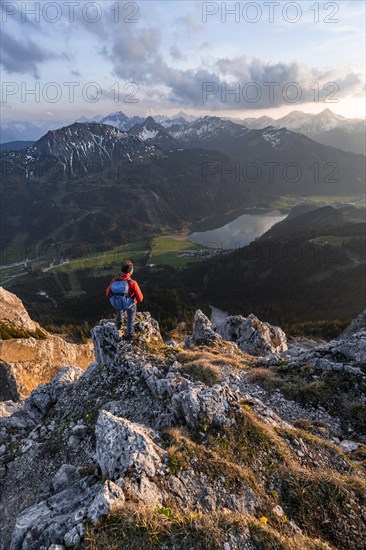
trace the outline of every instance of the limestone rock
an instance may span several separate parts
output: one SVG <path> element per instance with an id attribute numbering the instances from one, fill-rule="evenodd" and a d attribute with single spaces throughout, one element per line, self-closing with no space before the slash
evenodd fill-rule
<path id="1" fill-rule="evenodd" d="M 192 337 L 186 339 L 186 345 L 191 345 L 192 343 L 211 344 L 218 340 L 221 340 L 221 337 L 212 329 L 212 325 L 208 317 L 200 310 L 196 310 L 194 317 L 194 326 L 193 333 Z"/>
<path id="2" fill-rule="evenodd" d="M 67 342 L 61 337 L 52 335 L 31 320 L 22 303 L 16 296 L 0 287 L 0 307 L 1 315 L 0 324 L 5 322 L 16 328 L 27 331 L 32 334 L 42 333 L 42 338 L 28 337 L 17 337 L 6 340 L 0 340 L 0 401 L 12 400 L 16 401 L 29 395 L 31 391 L 41 384 L 50 382 L 54 375 L 65 365 L 75 365 L 84 369 L 92 362 L 94 357 L 92 348 L 90 344 L 74 344 Z"/>
<path id="3" fill-rule="evenodd" d="M 203 424 L 207 423 L 219 426 L 230 425 L 233 420 L 233 412 L 239 408 L 239 394 L 230 389 L 227 385 L 216 385 L 207 389 L 203 384 L 186 383 L 183 383 L 179 392 L 173 394 L 171 403 L 172 415 L 177 420 L 183 421 L 193 428 L 198 428 Z"/>
<path id="4" fill-rule="evenodd" d="M 81 542 L 84 532 L 84 523 L 88 518 L 94 523 L 118 506 L 124 504 L 124 495 L 122 489 L 109 480 L 102 485 L 96 482 L 96 478 L 90 477 L 72 484 L 62 491 L 57 493 L 46 500 L 40 502 L 20 513 L 16 520 L 11 542 L 10 550 L 20 550 L 26 548 L 30 550 L 48 549 L 52 545 L 64 545 L 68 548 L 72 548 Z"/>
<path id="5" fill-rule="evenodd" d="M 65 366 L 54 377 L 49 384 L 43 384 L 37 387 L 25 401 L 22 410 L 21 408 L 17 414 L 21 417 L 29 419 L 37 423 L 43 419 L 51 405 L 56 402 L 66 388 L 80 378 L 84 371 L 79 367 Z"/>
<path id="6" fill-rule="evenodd" d="M 287 350 L 287 341 L 285 333 L 280 328 L 261 321 L 255 315 L 251 314 L 246 318 L 242 317 L 241 315 L 231 316 L 227 318 L 213 328 L 224 340 L 235 341 L 240 349 L 254 356 L 265 356 L 274 353 L 279 353 Z"/>
<path id="7" fill-rule="evenodd" d="M 99 324 L 92 329 L 91 334 L 94 346 L 94 350 L 96 361 L 99 366 L 104 366 L 115 359 L 117 353 L 119 338 L 119 334 L 115 322 L 110 320 L 101 320 Z"/>
<path id="8" fill-rule="evenodd" d="M 78 483 L 46 500 L 40 502 L 20 513 L 16 520 L 11 542 L 10 549 L 15 550 L 26 548 L 30 550 L 37 550 L 42 547 L 47 548 L 52 544 L 64 544 L 69 547 L 80 542 L 82 534 L 82 524 L 87 518 L 86 502 L 92 502 L 100 488 L 95 483 L 89 490 L 88 499 L 82 484 Z"/>
<path id="9" fill-rule="evenodd" d="M 125 501 L 124 493 L 120 487 L 108 479 L 97 494 L 89 507 L 87 514 L 94 524 L 102 517 L 106 516 L 116 508 L 123 505 Z"/>
<path id="10" fill-rule="evenodd" d="M 96 428 L 96 451 L 97 459 L 103 475 L 107 475 L 111 479 L 117 479 L 129 471 L 139 474 L 144 473 L 151 477 L 155 476 L 157 470 L 161 465 L 161 457 L 164 452 L 155 445 L 149 432 L 143 427 L 135 424 L 123 418 L 119 418 L 108 412 L 102 410 L 99 415 Z"/>
<path id="11" fill-rule="evenodd" d="M 129 494 L 131 494 L 136 498 L 146 505 L 155 506 L 161 505 L 163 501 L 163 495 L 161 491 L 155 483 L 151 480 L 150 480 L 146 474 L 142 473 L 139 477 L 129 477 L 123 481 L 123 486 L 124 490 L 128 490 Z"/>
<path id="12" fill-rule="evenodd" d="M 236 344 L 226 342 L 215 330 L 202 312 L 196 312 L 194 333 L 190 341 L 214 346 L 209 353 L 198 346 L 188 353 L 178 353 L 173 349 L 156 350 L 160 333 L 157 325 L 149 314 L 141 314 L 135 326 L 143 331 L 136 342 L 128 344 L 121 338 L 113 321 L 103 320 L 93 330 L 96 360 L 85 373 L 81 368 L 67 366 L 58 371 L 50 383 L 38 386 L 12 416 L 0 415 L 0 548 L 16 550 L 65 550 L 83 544 L 85 522 L 94 522 L 125 504 L 125 494 L 139 507 L 177 508 L 184 514 L 226 514 L 229 522 L 232 513 L 260 518 L 264 511 L 264 493 L 266 509 L 279 518 L 292 517 L 295 512 L 286 508 L 286 499 L 272 498 L 270 492 L 263 492 L 263 482 L 279 494 L 282 489 L 275 475 L 268 477 L 267 464 L 276 466 L 278 437 L 286 444 L 299 472 L 325 470 L 343 474 L 345 484 L 348 474 L 363 475 L 334 447 L 301 435 L 293 426 L 294 420 L 311 419 L 310 428 L 320 435 L 316 421 L 333 422 L 333 418 L 310 406 L 308 410 L 282 396 L 279 391 L 268 395 L 265 390 L 250 380 L 246 354 L 240 354 Z M 300 351 L 291 360 L 306 356 L 332 368 L 362 369 L 364 337 L 362 329 L 347 338 Z M 222 332 L 230 341 L 250 343 L 258 354 L 268 355 L 283 337 L 253 317 L 234 316 L 223 321 Z M 362 501 L 355 492 L 350 507 L 345 506 L 333 531 L 345 547 L 356 547 L 365 532 L 363 520 L 357 512 Z M 224 380 L 212 387 L 190 380 L 179 362 L 189 355 L 218 363 Z M 240 532 L 229 524 L 221 546 L 228 550 L 252 550 L 256 548 L 246 525 Z M 337 445 L 350 453 L 357 445 L 358 433 L 339 427 Z M 238 433 L 238 463 L 235 453 L 224 453 Z M 288 526 L 301 537 L 303 531 L 290 519 Z M 231 362 L 230 349 L 235 350 L 235 361 L 242 360 L 243 368 Z M 257 365 L 267 364 L 280 358 L 258 360 Z M 166 542 L 166 550 L 175 547 L 176 540 Z M 2 407 L 7 415 L 12 407 L 8 404 Z M 271 446 L 271 434 L 276 437 Z"/>
<path id="13" fill-rule="evenodd" d="M 347 454 L 354 451 L 358 449 L 359 445 L 357 442 L 348 440 L 344 440 L 339 443 L 339 447 L 341 448 L 343 452 Z"/>
<path id="14" fill-rule="evenodd" d="M 4 323 L 19 329 L 30 332 L 35 333 L 37 329 L 41 329 L 40 325 L 31 319 L 21 300 L 17 296 L 0 286 L 0 324 Z"/>
<path id="15" fill-rule="evenodd" d="M 55 493 L 59 492 L 65 489 L 79 479 L 80 479 L 80 475 L 76 467 L 70 464 L 63 464 L 53 477 L 51 482 L 53 491 Z"/>
<path id="16" fill-rule="evenodd" d="M 366 330 L 366 309 L 359 314 L 357 318 L 353 319 L 351 323 L 338 337 L 339 340 L 344 340 L 352 336 L 356 333 L 362 330 Z"/>
<path id="17" fill-rule="evenodd" d="M 301 353 L 296 357 L 291 360 L 290 365 L 296 365 L 305 363 L 324 371 L 342 371 L 357 374 L 362 374 L 361 366 L 365 366 L 366 350 L 366 330 L 363 329 L 350 335 L 350 337 L 342 339 L 336 339 L 305 352 Z"/>
<path id="18" fill-rule="evenodd" d="M 163 340 L 160 332 L 160 328 L 158 322 L 153 318 L 149 312 L 139 312 L 136 317 L 135 328 L 136 333 L 141 335 L 145 342 L 152 344 L 163 344 Z"/>

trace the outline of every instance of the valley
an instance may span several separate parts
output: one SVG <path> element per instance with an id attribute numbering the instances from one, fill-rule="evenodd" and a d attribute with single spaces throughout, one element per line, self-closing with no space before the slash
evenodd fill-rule
<path id="1" fill-rule="evenodd" d="M 189 121 L 181 117 L 171 121 L 131 120 L 118 113 L 100 122 L 84 121 L 50 131 L 28 149 L 1 152 L 2 247 L 0 281 L 3 286 L 18 293 L 37 320 L 53 331 L 68 326 L 73 334 L 86 335 L 88 326 L 102 315 L 112 315 L 103 290 L 118 270 L 121 260 L 128 257 L 135 262 L 139 279 L 146 290 L 147 306 L 159 321 L 165 334 L 172 329 L 178 318 L 189 319 L 198 303 L 208 312 L 210 304 L 231 313 L 250 307 L 256 308 L 272 322 L 296 324 L 302 315 L 304 323 L 329 322 L 334 311 L 334 320 L 347 321 L 364 301 L 362 278 L 364 269 L 362 214 L 349 228 L 341 211 L 364 210 L 364 157 L 319 144 L 301 134 L 282 128 L 268 127 L 252 129 L 233 121 L 208 116 Z M 243 166 L 251 165 L 261 169 L 263 178 L 269 166 L 289 167 L 295 157 L 302 176 L 290 185 L 287 172 L 272 180 L 265 178 L 255 182 L 248 171 L 244 175 Z M 281 237 L 281 255 L 266 257 L 263 233 L 276 236 L 278 222 L 287 216 L 289 220 Z M 216 297 L 217 278 L 223 266 L 230 266 L 228 280 L 232 280 L 232 267 L 238 272 L 233 289 Z M 314 210 L 327 217 L 314 229 L 311 216 L 299 233 L 290 218 Z M 329 296 L 346 277 L 351 277 L 350 295 L 336 305 Z M 337 179 L 316 182 L 314 168 L 337 165 Z M 287 280 L 286 289 L 294 288 L 288 300 L 283 293 L 281 279 Z M 242 281 L 246 284 L 252 278 L 249 303 Z M 254 251 L 262 255 L 248 262 L 244 257 Z M 298 275 L 310 270 L 308 274 L 301 287 Z M 195 279 L 203 283 L 196 289 Z M 281 299 L 288 305 L 281 309 Z M 325 205 L 332 205 L 330 214 Z"/>
<path id="2" fill-rule="evenodd" d="M 313 328 L 320 337 L 334 325 L 335 332 L 354 315 L 365 301 L 365 264 L 364 253 L 365 241 L 364 210 L 350 206 L 320 207 L 315 202 L 311 205 L 302 203 L 294 209 L 288 220 L 276 225 L 249 245 L 232 251 L 224 248 L 205 248 L 190 241 L 188 228 L 180 233 L 171 232 L 117 247 L 99 254 L 93 253 L 77 259 L 71 259 L 66 263 L 38 269 L 32 264 L 27 268 L 17 266 L 15 276 L 5 286 L 20 295 L 36 319 L 50 329 L 68 325 L 74 334 L 83 334 L 89 325 L 102 314 L 108 317 L 114 314 L 104 296 L 104 290 L 110 280 L 118 271 L 121 260 L 129 256 L 136 264 L 137 278 L 144 288 L 146 305 L 159 321 L 165 334 L 173 328 L 177 319 L 188 320 L 198 303 L 209 314 L 211 304 L 231 313 L 255 309 L 272 322 L 282 322 L 289 331 L 292 326 L 296 334 L 301 334 L 300 319 L 305 333 Z M 219 292 L 221 270 L 225 271 L 226 292 Z M 58 304 L 50 315 L 49 307 L 51 303 Z M 1 277 L 8 277 L 10 273 L 3 269 Z M 314 219 L 322 220 L 318 227 L 314 226 Z"/>

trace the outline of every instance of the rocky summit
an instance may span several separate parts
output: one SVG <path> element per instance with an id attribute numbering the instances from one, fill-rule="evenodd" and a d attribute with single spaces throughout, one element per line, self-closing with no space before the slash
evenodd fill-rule
<path id="1" fill-rule="evenodd" d="M 85 371 L 76 365 L 63 366 L 49 382 L 37 386 L 26 400 L 0 417 L 0 498 L 1 548 L 13 550 L 115 549 L 216 549 L 225 550 L 286 549 L 340 549 L 359 548 L 366 536 L 365 506 L 366 492 L 365 466 L 366 332 L 363 322 L 357 322 L 337 340 L 319 344 L 312 341 L 290 340 L 279 327 L 274 327 L 250 315 L 229 317 L 214 327 L 202 311 L 196 311 L 193 333 L 181 342 L 163 343 L 158 324 L 149 313 L 138 313 L 135 338 L 131 343 L 123 339 L 112 320 L 103 320 L 92 329 L 95 360 Z"/>

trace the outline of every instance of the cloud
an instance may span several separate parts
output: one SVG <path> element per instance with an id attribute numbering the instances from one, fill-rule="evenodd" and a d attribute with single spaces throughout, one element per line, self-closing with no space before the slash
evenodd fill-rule
<path id="1" fill-rule="evenodd" d="M 185 32 L 191 33 L 197 33 L 202 31 L 202 25 L 198 22 L 196 18 L 195 18 L 190 15 L 187 15 L 176 18 L 176 22 L 177 26 L 180 26 L 184 28 Z"/>
<path id="2" fill-rule="evenodd" d="M 210 43 L 208 41 L 204 41 L 204 42 L 200 44 L 199 49 L 201 50 L 206 49 L 211 47 Z"/>
<path id="3" fill-rule="evenodd" d="M 46 51 L 36 44 L 29 38 L 22 42 L 12 37 L 5 31 L 2 32 L 1 47 L 1 63 L 8 73 L 31 74 L 34 78 L 39 79 L 38 65 L 52 59 L 63 57 L 66 54 L 58 55 Z"/>
<path id="4" fill-rule="evenodd" d="M 338 99 L 357 94 L 361 88 L 361 77 L 355 72 L 338 68 L 309 67 L 296 61 L 287 62 L 266 60 L 244 56 L 209 58 L 201 62 L 199 66 L 182 69 L 175 63 L 185 57 L 177 42 L 166 52 L 161 48 L 161 31 L 155 27 L 145 28 L 127 25 L 122 33 L 111 35 L 111 45 L 99 53 L 107 60 L 111 62 L 114 74 L 125 81 L 133 81 L 138 85 L 141 92 L 147 98 L 151 89 L 161 89 L 161 99 L 165 101 L 167 106 L 177 106 L 204 109 L 209 111 L 266 109 L 275 107 L 299 105 L 314 102 L 314 87 L 319 86 L 319 102 L 328 98 L 332 91 L 336 92 L 333 97 Z M 184 26 L 193 25 L 190 16 L 177 19 Z M 332 82 L 336 84 L 327 89 L 323 87 Z M 227 93 L 233 89 L 237 89 L 237 95 Z M 213 93 L 204 94 L 207 87 Z M 171 55 L 163 57 L 164 52 Z"/>
<path id="5" fill-rule="evenodd" d="M 211 110 L 230 110 L 261 109 L 314 102 L 316 97 L 318 102 L 326 102 L 332 99 L 336 100 L 361 93 L 363 87 L 360 75 L 354 72 L 345 72 L 341 70 L 331 69 L 309 68 L 296 62 L 286 63 L 271 63 L 259 59 L 247 60 L 245 56 L 231 59 L 224 58 L 213 61 L 211 68 L 201 68 L 182 71 L 161 64 L 160 70 L 155 71 L 156 76 L 166 85 L 170 88 L 169 100 L 184 105 Z M 236 89 L 236 95 L 229 92 Z"/>
<path id="6" fill-rule="evenodd" d="M 159 30 L 154 28 L 142 29 L 131 29 L 126 25 L 124 32 L 117 34 L 114 38 L 113 46 L 110 54 L 106 51 L 101 54 L 107 56 L 112 62 L 116 75 L 125 80 L 134 80 L 138 82 L 143 82 L 148 80 L 151 69 L 154 65 L 155 61 L 159 56 L 158 52 L 161 40 L 161 34 Z"/>
<path id="7" fill-rule="evenodd" d="M 169 51 L 172 58 L 176 60 L 186 60 L 186 57 L 175 44 L 171 46 Z"/>

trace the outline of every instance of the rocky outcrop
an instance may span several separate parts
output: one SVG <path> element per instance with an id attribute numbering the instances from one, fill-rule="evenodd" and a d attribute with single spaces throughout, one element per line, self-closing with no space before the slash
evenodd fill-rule
<path id="1" fill-rule="evenodd" d="M 65 365 L 74 365 L 85 369 L 94 359 L 93 350 L 91 344 L 74 344 L 67 342 L 61 337 L 52 335 L 31 320 L 22 303 L 16 296 L 0 287 L 1 321 L 2 325 L 7 327 L 7 339 L 0 339 L 0 401 L 11 400 L 16 401 L 29 395 L 34 388 L 41 384 L 50 382 L 57 372 Z M 11 338 L 12 333 L 16 336 Z"/>
<path id="2" fill-rule="evenodd" d="M 219 340 L 235 342 L 239 349 L 253 356 L 266 356 L 275 353 L 280 353 L 287 350 L 287 339 L 285 333 L 278 326 L 273 326 L 268 323 L 260 321 L 255 315 L 251 314 L 246 318 L 240 315 L 230 316 L 214 326 L 201 310 L 197 310 L 194 317 L 194 328 L 192 336 L 186 339 L 186 346 L 188 347 L 194 344 L 216 345 Z"/>
<path id="3" fill-rule="evenodd" d="M 249 354 L 256 356 L 265 356 L 274 353 L 279 353 L 287 350 L 287 339 L 285 334 L 281 328 L 260 321 L 255 315 L 251 314 L 246 318 L 240 315 L 227 317 L 226 319 L 214 327 L 214 330 L 225 340 L 235 341 L 239 348 Z"/>
<path id="4" fill-rule="evenodd" d="M 324 544 L 337 538 L 344 547 L 355 547 L 366 531 L 364 519 L 351 515 L 360 508 L 365 486 L 361 471 L 352 466 L 352 453 L 360 451 L 358 442 L 344 437 L 339 449 L 315 436 L 309 437 L 273 411 L 263 399 L 250 395 L 250 383 L 244 393 L 242 382 L 248 379 L 248 366 L 238 368 L 238 360 L 249 359 L 232 340 L 244 338 L 245 318 L 233 318 L 222 327 L 223 334 L 231 339 L 226 346 L 223 336 L 214 331 L 201 312 L 197 312 L 195 330 L 186 351 L 163 345 L 157 323 L 146 313 L 139 315 L 140 336 L 132 344 L 121 338 L 112 320 L 102 320 L 92 331 L 96 361 L 86 370 L 72 366 L 63 367 L 49 383 L 38 386 L 20 407 L 4 406 L 4 416 L 0 418 L 0 547 L 13 550 L 64 549 L 74 548 L 81 544 L 87 529 L 92 529 L 110 513 L 126 514 L 132 508 L 143 517 L 144 510 L 160 515 L 165 524 L 178 525 L 181 517 L 201 536 L 213 518 L 215 531 L 221 538 L 217 547 L 238 549 L 258 547 L 257 531 L 268 520 L 272 526 L 262 534 L 267 538 L 275 532 L 295 548 L 315 547 L 315 539 L 304 543 L 303 532 L 320 533 Z M 339 522 L 320 521 L 310 527 L 306 523 L 318 510 L 309 509 L 308 514 L 297 513 L 297 491 L 300 483 L 314 491 L 322 490 L 320 473 L 323 466 L 327 473 L 327 489 L 335 472 L 337 492 L 349 482 L 351 500 L 340 500 L 343 515 Z M 207 361 L 208 355 L 222 365 L 222 381 L 210 387 L 193 380 L 182 367 L 185 354 Z M 278 347 L 279 334 L 249 315 L 248 331 L 258 343 L 262 334 L 262 354 L 269 354 L 268 342 Z M 358 357 L 353 338 L 332 343 L 334 353 L 346 352 Z M 170 539 L 164 535 L 164 549 L 180 549 L 181 530 Z M 128 548 L 128 542 L 116 539 L 116 547 Z M 205 342 L 210 346 L 210 354 L 200 345 Z M 196 521 L 202 521 L 206 527 L 202 531 Z M 334 529 L 328 536 L 323 529 Z M 357 527 L 346 528 L 348 523 Z"/>
<path id="5" fill-rule="evenodd" d="M 201 310 L 197 310 L 194 316 L 194 320 L 193 335 L 186 340 L 186 345 L 197 344 L 204 344 L 208 345 L 216 343 L 221 337 L 212 329 L 212 324 L 208 318 Z"/>
<path id="6" fill-rule="evenodd" d="M 124 495 L 122 489 L 111 481 L 106 481 L 102 484 L 98 483 L 96 476 L 90 476 L 70 483 L 66 480 L 65 488 L 46 499 L 23 511 L 17 518 L 11 539 L 10 550 L 16 550 L 24 548 L 31 550 L 37 550 L 59 544 L 64 548 L 72 548 L 81 542 L 85 529 L 84 524 L 87 519 L 94 523 L 125 502 Z"/>
<path id="7" fill-rule="evenodd" d="M 289 362 L 289 366 L 301 366 L 305 364 L 312 366 L 324 372 L 331 371 L 338 371 L 354 374 L 366 375 L 366 329 L 362 329 L 357 332 L 351 331 L 350 336 L 342 339 L 336 339 L 316 347 L 308 351 L 300 352 L 296 356 L 291 358 Z"/>
<path id="8" fill-rule="evenodd" d="M 183 421 L 192 428 L 199 428 L 207 422 L 211 425 L 218 426 L 231 425 L 234 421 L 234 412 L 239 409 L 239 396 L 237 392 L 233 391 L 226 385 L 216 385 L 210 388 L 206 388 L 201 384 L 195 384 L 184 382 L 177 387 L 177 391 L 173 394 L 171 404 L 171 411 L 174 419 Z"/>
<path id="9" fill-rule="evenodd" d="M 36 333 L 37 330 L 42 330 L 39 324 L 33 321 L 30 317 L 21 300 L 15 295 L 6 290 L 0 286 L 0 324 L 7 326 L 10 328 L 19 329 L 31 333 Z"/>
<path id="10" fill-rule="evenodd" d="M 360 313 L 358 317 L 354 319 L 351 323 L 338 337 L 338 339 L 343 340 L 348 338 L 352 336 L 356 333 L 362 330 L 366 331 L 366 309 Z"/>
<path id="11" fill-rule="evenodd" d="M 165 488 L 167 481 L 176 487 L 182 484 L 190 489 L 176 499 L 180 502 L 183 497 L 186 507 L 197 506 L 204 511 L 205 505 L 200 503 L 204 492 L 211 495 L 210 504 L 223 501 L 215 497 L 216 489 L 207 487 L 207 481 L 197 474 L 173 476 L 167 470 L 168 456 L 161 439 L 160 429 L 183 425 L 197 431 L 204 426 L 231 426 L 240 412 L 239 395 L 225 384 L 207 387 L 203 384 L 190 381 L 181 375 L 178 362 L 173 362 L 167 370 L 161 367 L 159 361 L 151 362 L 144 355 L 162 340 L 156 323 L 152 322 L 147 332 L 149 339 L 142 338 L 141 347 L 136 348 L 119 337 L 114 322 L 105 320 L 93 329 L 92 333 L 97 361 L 85 372 L 75 367 L 65 367 L 55 376 L 50 384 L 40 385 L 25 402 L 23 407 L 11 416 L 0 419 L 0 441 L 4 447 L 0 461 L 4 479 L 0 500 L 0 520 L 10 526 L 4 532 L 3 544 L 12 535 L 11 548 L 47 548 L 52 544 L 62 544 L 68 548 L 75 546 L 82 538 L 85 520 L 96 522 L 114 507 L 124 504 L 125 491 L 146 505 L 163 504 L 167 496 Z M 228 509 L 255 509 L 260 500 L 247 486 L 245 496 L 226 496 Z M 18 471 L 24 472 L 25 479 L 16 481 L 21 498 L 8 500 L 13 491 L 13 484 Z M 90 468 L 93 463 L 93 474 L 84 477 L 81 470 Z M 99 411 L 94 423 L 91 415 L 93 409 Z M 149 315 L 143 315 L 141 322 L 149 323 Z M 33 489 L 34 484 L 41 489 L 36 495 Z M 52 460 L 46 455 L 52 449 Z M 106 480 L 103 486 L 99 483 L 101 478 Z"/>

